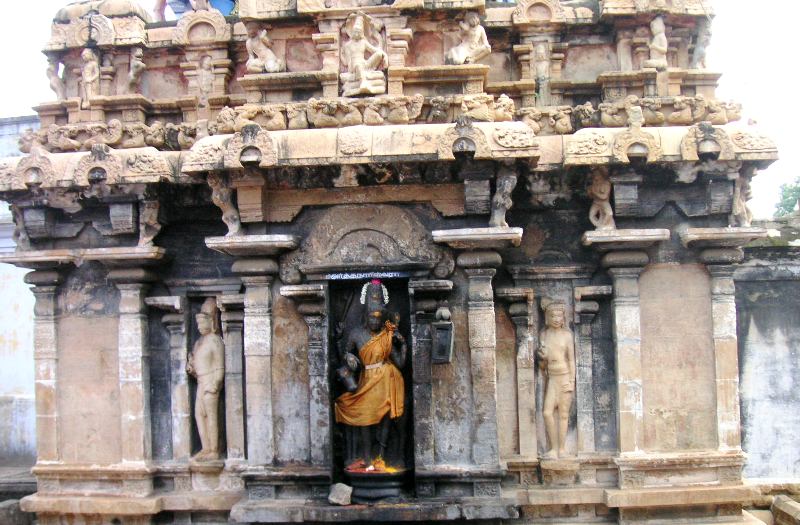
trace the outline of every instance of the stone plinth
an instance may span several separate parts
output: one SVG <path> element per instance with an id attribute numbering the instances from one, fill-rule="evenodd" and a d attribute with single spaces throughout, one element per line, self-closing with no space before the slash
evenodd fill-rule
<path id="1" fill-rule="evenodd" d="M 520 245 L 523 231 L 522 228 L 464 228 L 466 229 L 446 230 L 436 230 L 432 232 L 434 242 L 445 244 L 453 248 L 463 250 L 490 249 L 496 249 Z"/>
<path id="2" fill-rule="evenodd" d="M 576 459 L 542 459 L 540 462 L 543 484 L 553 486 L 564 486 L 573 485 L 576 483 L 578 471 L 580 470 L 580 462 Z"/>
<path id="3" fill-rule="evenodd" d="M 314 71 L 312 72 L 293 72 L 254 74 L 244 75 L 238 80 L 246 92 L 246 99 L 248 103 L 261 103 L 278 101 L 293 97 L 293 94 L 312 96 L 321 94 L 327 97 L 336 97 L 338 93 L 338 74 L 334 71 Z"/>

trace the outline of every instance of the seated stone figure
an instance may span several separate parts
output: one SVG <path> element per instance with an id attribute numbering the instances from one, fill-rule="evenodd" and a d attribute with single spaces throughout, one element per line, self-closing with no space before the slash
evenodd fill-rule
<path id="1" fill-rule="evenodd" d="M 451 49 L 447 54 L 446 59 L 446 63 L 452 65 L 458 65 L 475 63 L 491 53 L 491 47 L 489 43 L 484 29 L 480 24 L 480 19 L 477 13 L 469 11 L 459 23 L 461 43 Z"/>
<path id="2" fill-rule="evenodd" d="M 251 74 L 270 73 L 280 72 L 285 70 L 285 64 L 281 60 L 277 58 L 271 47 L 271 42 L 268 37 L 266 29 L 263 29 L 257 22 L 251 21 L 246 24 L 248 36 L 246 43 L 246 47 L 248 54 L 248 59 L 246 65 L 247 72 Z"/>
<path id="3" fill-rule="evenodd" d="M 351 96 L 364 94 L 371 95 L 382 94 L 386 92 L 385 76 L 382 70 L 388 65 L 388 56 L 377 44 L 375 23 L 365 13 L 354 13 L 348 17 L 344 30 L 350 39 L 342 46 L 341 55 L 342 63 L 347 70 L 339 76 L 343 84 L 342 92 L 343 96 Z"/>

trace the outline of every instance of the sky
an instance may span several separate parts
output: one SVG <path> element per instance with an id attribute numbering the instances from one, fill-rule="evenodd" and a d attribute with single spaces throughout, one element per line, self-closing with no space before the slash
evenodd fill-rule
<path id="1" fill-rule="evenodd" d="M 800 146 L 792 142 L 799 135 L 795 128 L 795 118 L 800 124 L 800 105 L 794 95 L 800 76 L 798 72 L 800 41 L 796 21 L 800 19 L 800 0 L 715 0 L 714 8 L 713 38 L 708 57 L 709 69 L 724 73 L 717 93 L 720 100 L 734 100 L 744 105 L 743 121 L 756 120 L 761 131 L 775 139 L 780 149 L 781 159 L 757 176 L 753 184 L 754 197 L 750 204 L 756 218 L 771 218 L 780 192 L 780 184 L 794 181 L 800 174 L 796 168 L 800 163 Z M 6 117 L 32 114 L 31 106 L 54 99 L 45 74 L 46 59 L 40 51 L 49 38 L 50 22 L 55 13 L 68 0 L 36 0 L 32 2 L 15 2 L 0 0 L 0 47 L 5 80 L 0 85 L 0 117 Z M 142 0 L 141 4 L 149 8 L 153 0 Z M 791 110 L 799 111 L 796 117 L 791 117 Z M 26 14 L 23 6 L 33 6 Z"/>

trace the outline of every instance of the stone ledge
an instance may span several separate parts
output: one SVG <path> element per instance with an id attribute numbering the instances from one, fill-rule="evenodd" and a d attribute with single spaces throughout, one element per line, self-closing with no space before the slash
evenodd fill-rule
<path id="1" fill-rule="evenodd" d="M 601 252 L 617 250 L 637 250 L 649 247 L 657 243 L 669 240 L 671 235 L 670 231 L 666 229 L 621 229 L 619 230 L 598 230 L 585 232 L 581 240 L 583 245 L 595 248 Z"/>
<path id="2" fill-rule="evenodd" d="M 204 240 L 207 247 L 213 250 L 230 256 L 239 257 L 266 256 L 276 255 L 284 251 L 296 249 L 298 245 L 298 240 L 296 236 L 288 235 L 239 235 L 241 236 L 208 237 Z"/>
<path id="3" fill-rule="evenodd" d="M 157 514 L 163 510 L 162 498 L 158 497 L 133 498 L 117 497 L 41 496 L 34 494 L 21 500 L 21 509 L 26 512 L 42 513 L 79 514 L 93 514 L 119 516 L 140 516 Z"/>
<path id="4" fill-rule="evenodd" d="M 449 230 L 436 230 L 432 232 L 434 242 L 439 243 L 446 244 L 452 248 L 468 250 L 471 249 L 482 249 L 505 248 L 512 246 L 520 246 L 523 233 L 523 228 L 510 228 L 490 227 L 488 228 L 469 228 Z"/>
<path id="5" fill-rule="evenodd" d="M 527 497 L 528 505 L 586 505 L 605 504 L 604 492 L 604 488 L 564 488 L 562 489 L 527 489 Z"/>
<path id="6" fill-rule="evenodd" d="M 244 492 L 231 492 L 227 493 L 215 491 L 206 491 L 204 492 L 195 491 L 183 493 L 170 493 L 162 497 L 163 510 L 168 511 L 228 511 L 237 503 L 247 496 Z"/>
<path id="7" fill-rule="evenodd" d="M 759 493 L 756 488 L 741 485 L 725 487 L 712 486 L 708 487 L 704 486 L 680 488 L 650 489 L 606 489 L 604 496 L 606 506 L 613 508 L 629 508 L 683 506 L 735 503 L 750 500 Z"/>
<path id="8" fill-rule="evenodd" d="M 247 500 L 235 505 L 231 511 L 230 521 L 234 523 L 248 523 L 252 522 L 269 523 L 300 522 L 333 522 L 337 523 L 353 521 L 382 522 L 410 521 L 419 522 L 466 520 L 507 519 L 515 519 L 520 517 L 515 505 L 498 500 L 476 498 L 459 502 L 447 501 L 432 501 L 391 504 L 335 506 L 304 500 Z"/>
<path id="9" fill-rule="evenodd" d="M 160 263 L 166 257 L 166 249 L 157 247 L 116 247 L 115 248 L 69 249 L 19 251 L 12 254 L 0 255 L 0 263 L 12 264 L 20 267 L 36 269 L 53 268 L 61 265 L 72 264 L 79 265 L 86 261 L 96 261 L 101 262 L 111 267 L 120 267 L 150 265 Z"/>
<path id="10" fill-rule="evenodd" d="M 688 248 L 739 248 L 744 246 L 755 240 L 768 237 L 768 230 L 761 228 L 730 228 L 689 228 L 679 233 L 680 238 L 683 245 Z"/>
<path id="11" fill-rule="evenodd" d="M 775 525 L 800 525 L 800 503 L 797 502 L 786 496 L 781 495 L 776 497 L 772 505 L 771 510 L 775 519 Z"/>

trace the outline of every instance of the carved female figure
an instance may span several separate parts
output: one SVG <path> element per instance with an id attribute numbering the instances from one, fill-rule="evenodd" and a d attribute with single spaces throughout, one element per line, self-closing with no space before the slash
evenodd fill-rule
<path id="1" fill-rule="evenodd" d="M 285 70 L 285 64 L 277 58 L 271 47 L 272 43 L 268 37 L 266 29 L 262 28 L 257 22 L 251 21 L 246 24 L 248 36 L 246 43 L 246 47 L 248 54 L 248 59 L 246 65 L 247 72 L 253 74 L 281 72 Z"/>
<path id="2" fill-rule="evenodd" d="M 549 448 L 544 458 L 553 459 L 566 456 L 566 437 L 570 412 L 575 390 L 575 364 L 573 334 L 566 326 L 566 306 L 559 302 L 547 302 L 544 306 L 546 328 L 540 333 L 540 347 L 537 355 L 540 361 L 540 368 L 546 372 L 547 382 L 545 389 L 543 412 Z M 558 425 L 556 425 L 556 412 L 558 412 Z"/>
<path id="3" fill-rule="evenodd" d="M 95 52 L 90 49 L 83 49 L 81 56 L 83 64 L 81 71 L 82 108 L 87 109 L 90 105 L 90 99 L 98 95 L 100 86 L 100 65 L 99 60 Z"/>
<path id="4" fill-rule="evenodd" d="M 200 312 L 196 316 L 197 328 L 201 335 L 195 344 L 187 362 L 187 372 L 197 379 L 197 391 L 195 405 L 195 417 L 202 448 L 193 458 L 197 460 L 214 460 L 219 458 L 219 438 L 218 415 L 219 396 L 223 381 L 225 369 L 224 360 L 224 343 L 219 333 L 216 300 L 209 297 L 203 304 Z"/>
<path id="5" fill-rule="evenodd" d="M 480 24 L 480 19 L 478 14 L 474 12 L 467 12 L 463 19 L 459 22 L 461 43 L 454 47 L 448 52 L 445 60 L 446 64 L 457 65 L 474 63 L 491 54 L 491 48 L 485 30 Z"/>

